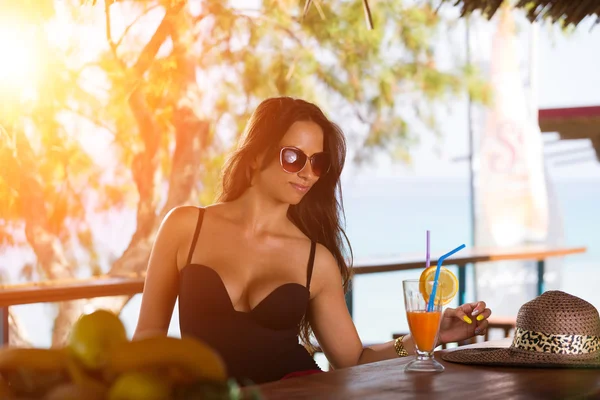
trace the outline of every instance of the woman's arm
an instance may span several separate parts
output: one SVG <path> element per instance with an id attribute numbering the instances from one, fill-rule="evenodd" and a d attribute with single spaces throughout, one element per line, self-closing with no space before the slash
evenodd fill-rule
<path id="1" fill-rule="evenodd" d="M 488 326 L 488 319 L 491 314 L 491 310 L 486 308 L 486 303 L 482 301 L 464 304 L 456 308 L 445 308 L 442 320 L 440 324 L 440 332 L 436 346 L 446 343 L 458 342 L 467 339 L 476 335 L 484 335 Z M 395 340 L 382 344 L 370 346 L 364 349 L 359 360 L 359 364 L 377 361 L 397 357 L 395 349 Z M 415 353 L 415 347 L 413 339 L 409 334 L 402 338 L 402 345 L 409 355 Z"/>
<path id="2" fill-rule="evenodd" d="M 380 344 L 372 345 L 363 349 L 358 364 L 362 364 L 395 358 L 399 357 L 395 349 L 395 340 Z M 415 355 L 415 348 L 414 343 L 410 335 L 407 335 L 402 338 L 402 344 L 408 355 Z"/>
<path id="3" fill-rule="evenodd" d="M 311 288 L 313 292 L 309 306 L 309 316 L 312 328 L 319 344 L 331 365 L 335 368 L 341 368 L 398 357 L 395 347 L 395 340 L 375 345 L 364 348 L 347 308 L 343 291 L 341 275 L 335 260 L 329 251 L 319 244 L 316 257 Z M 492 311 L 485 308 L 485 302 L 479 302 L 464 305 L 456 309 L 447 309 L 442 324 L 443 334 L 439 335 L 449 341 L 463 340 L 474 335 L 477 328 L 477 334 L 483 334 L 487 325 L 487 319 Z M 415 348 L 411 335 L 403 336 L 402 343 L 409 355 L 414 354 Z M 481 316 L 479 320 L 474 318 L 473 324 L 467 324 L 463 319 L 467 312 L 471 314 L 475 309 Z"/>
<path id="4" fill-rule="evenodd" d="M 329 362 L 336 369 L 352 366 L 359 364 L 398 357 L 394 347 L 393 341 L 364 348 L 348 311 L 343 291 L 341 275 L 335 260 L 329 251 L 323 246 L 319 244 L 315 260 L 311 289 L 314 293 L 309 304 L 309 317 L 313 331 L 318 342 Z M 403 340 L 405 348 L 410 354 L 414 354 L 414 347 L 410 336 L 405 336 Z"/>
<path id="5" fill-rule="evenodd" d="M 167 334 L 178 292 L 178 284 L 179 272 L 177 263 L 179 249 L 182 243 L 185 243 L 186 233 L 190 225 L 190 221 L 196 221 L 197 209 L 192 207 L 177 207 L 170 211 L 163 220 L 152 248 L 146 276 L 139 317 L 133 340 L 151 336 L 163 336 Z"/>

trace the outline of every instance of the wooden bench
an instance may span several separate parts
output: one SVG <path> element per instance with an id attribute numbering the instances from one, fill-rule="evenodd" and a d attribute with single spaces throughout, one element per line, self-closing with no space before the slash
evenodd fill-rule
<path id="1" fill-rule="evenodd" d="M 509 338 L 511 335 L 511 331 L 516 328 L 516 317 L 491 316 L 488 320 L 489 326 L 484 336 L 484 341 L 489 341 L 489 333 L 491 329 L 499 329 L 503 330 L 504 334 L 504 338 Z"/>

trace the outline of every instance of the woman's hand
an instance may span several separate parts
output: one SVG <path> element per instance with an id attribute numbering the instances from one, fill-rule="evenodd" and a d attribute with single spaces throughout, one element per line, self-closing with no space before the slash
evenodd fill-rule
<path id="1" fill-rule="evenodd" d="M 484 335 L 488 326 L 488 319 L 491 314 L 491 310 L 487 308 L 484 301 L 464 304 L 455 309 L 449 308 L 445 310 L 441 323 L 438 344 L 446 343 L 459 342 L 470 338 L 476 335 Z"/>

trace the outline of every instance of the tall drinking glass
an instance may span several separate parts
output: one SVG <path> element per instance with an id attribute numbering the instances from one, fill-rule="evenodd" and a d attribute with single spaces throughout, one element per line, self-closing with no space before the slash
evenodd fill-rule
<path id="1" fill-rule="evenodd" d="M 410 332 L 416 348 L 416 355 L 415 360 L 411 361 L 406 367 L 405 371 L 434 372 L 439 372 L 444 371 L 444 366 L 434 359 L 433 352 L 438 338 L 442 314 L 442 306 L 441 295 L 443 291 L 440 283 L 438 285 L 432 311 L 427 311 L 427 305 L 429 298 L 423 295 L 431 292 L 431 288 L 434 282 L 426 282 L 422 283 L 418 280 L 403 280 L 403 286 L 405 305 Z"/>

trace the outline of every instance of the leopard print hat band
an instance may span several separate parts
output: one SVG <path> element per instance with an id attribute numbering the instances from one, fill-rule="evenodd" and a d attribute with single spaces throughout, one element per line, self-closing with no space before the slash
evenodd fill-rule
<path id="1" fill-rule="evenodd" d="M 577 335 L 571 334 L 567 335 L 553 334 L 547 334 L 540 332 L 535 332 L 517 328 L 515 332 L 512 347 L 524 350 L 546 353 L 561 354 L 583 354 L 592 353 L 600 351 L 600 336 Z"/>

